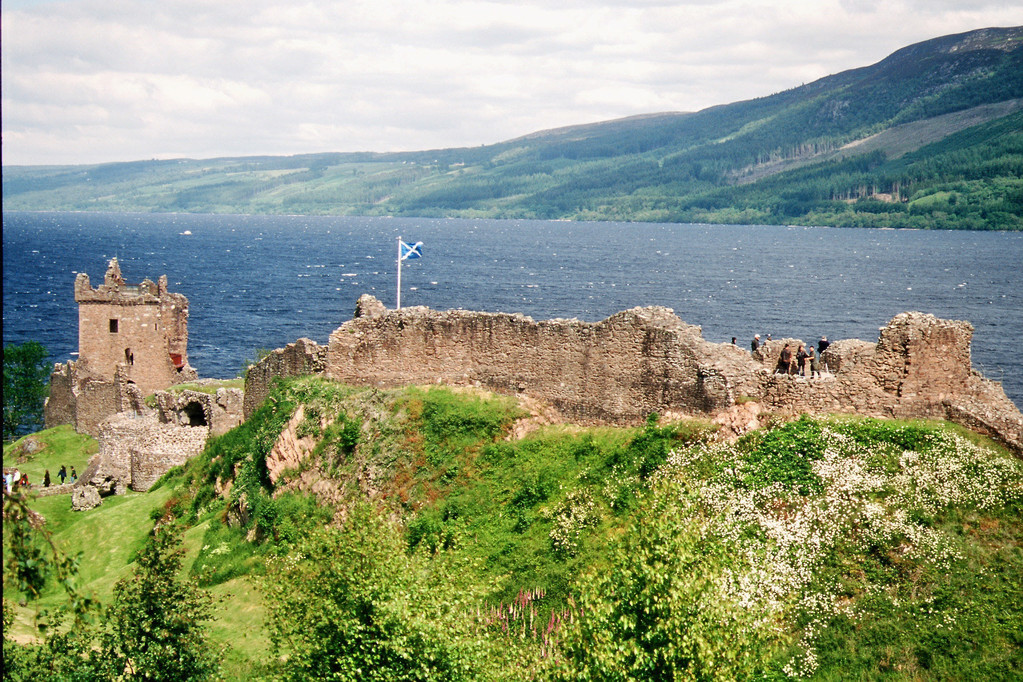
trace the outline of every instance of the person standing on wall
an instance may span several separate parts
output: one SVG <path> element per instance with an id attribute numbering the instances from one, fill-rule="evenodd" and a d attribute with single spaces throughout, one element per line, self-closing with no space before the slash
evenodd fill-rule
<path id="1" fill-rule="evenodd" d="M 822 335 L 818 344 L 817 353 L 819 357 L 819 362 L 824 365 L 825 371 L 829 370 L 828 369 L 826 364 L 824 364 L 823 355 L 825 351 L 830 346 L 830 342 L 828 341 L 827 337 Z"/>
<path id="2" fill-rule="evenodd" d="M 797 366 L 796 373 L 801 376 L 806 376 L 806 364 L 809 356 L 805 348 L 804 344 L 800 343 L 796 355 Z"/>
<path id="3" fill-rule="evenodd" d="M 783 348 L 780 354 L 778 363 L 775 372 L 777 374 L 788 374 L 792 360 L 792 352 L 789 344 L 786 343 Z"/>

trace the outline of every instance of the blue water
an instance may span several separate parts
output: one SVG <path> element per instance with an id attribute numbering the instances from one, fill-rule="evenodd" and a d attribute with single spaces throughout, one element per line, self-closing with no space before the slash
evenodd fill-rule
<path id="1" fill-rule="evenodd" d="M 633 306 L 670 306 L 686 322 L 701 325 L 706 339 L 723 342 L 736 336 L 745 348 L 754 333 L 812 339 L 820 337 L 876 340 L 878 328 L 899 312 L 915 310 L 974 323 L 973 366 L 1002 384 L 1018 406 L 1023 399 L 1023 233 L 912 231 L 764 226 L 724 226 L 512 220 L 507 221 L 339 217 L 41 213 L 3 214 L 3 343 L 37 339 L 60 361 L 68 360 L 77 347 L 77 315 L 72 288 L 76 272 L 87 271 L 94 286 L 101 281 L 109 258 L 116 255 L 129 284 L 167 274 L 172 289 L 190 300 L 189 359 L 202 376 L 233 377 L 257 349 L 279 347 L 304 335 L 324 344 L 330 332 L 350 317 L 359 294 L 372 293 L 390 307 L 395 305 L 397 237 L 424 242 L 424 258 L 404 264 L 402 305 L 525 313 L 536 319 L 565 317 L 596 321 Z"/>

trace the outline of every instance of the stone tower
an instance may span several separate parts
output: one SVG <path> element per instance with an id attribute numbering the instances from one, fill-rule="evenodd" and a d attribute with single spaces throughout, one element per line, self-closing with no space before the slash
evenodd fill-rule
<path id="1" fill-rule="evenodd" d="M 78 273 L 74 286 L 74 295 L 79 307 L 79 357 L 77 361 L 56 365 L 51 380 L 50 396 L 46 406 L 46 427 L 70 422 L 78 431 L 95 435 L 99 422 L 115 413 L 140 408 L 142 397 L 175 384 L 195 379 L 197 373 L 188 365 L 187 348 L 188 299 L 183 295 L 169 292 L 165 275 L 156 284 L 147 278 L 137 285 L 126 284 L 115 257 L 110 262 L 102 284 L 93 288 L 86 273 Z"/>
<path id="2" fill-rule="evenodd" d="M 116 257 L 110 261 L 102 285 L 92 289 L 87 273 L 78 273 L 74 287 L 75 299 L 79 307 L 79 361 L 92 375 L 112 379 L 120 371 L 124 379 L 137 385 L 144 395 L 180 382 L 188 372 L 187 345 L 188 300 L 183 294 L 167 292 L 167 276 L 162 276 L 157 284 L 147 279 L 135 287 L 124 282 Z"/>

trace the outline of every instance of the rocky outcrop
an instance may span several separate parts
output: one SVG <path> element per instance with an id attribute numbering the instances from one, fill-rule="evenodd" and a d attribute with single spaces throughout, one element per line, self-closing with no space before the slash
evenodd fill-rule
<path id="1" fill-rule="evenodd" d="M 299 469 L 306 457 L 315 447 L 318 440 L 310 436 L 298 436 L 299 426 L 305 421 L 306 416 L 304 406 L 300 405 L 278 437 L 266 459 L 267 474 L 271 482 L 276 485 L 286 471 Z M 320 428 L 326 427 L 327 423 L 323 421 Z"/>
<path id="2" fill-rule="evenodd" d="M 72 491 L 72 511 L 86 511 L 101 505 L 102 499 L 96 488 L 88 485 L 75 486 Z"/>

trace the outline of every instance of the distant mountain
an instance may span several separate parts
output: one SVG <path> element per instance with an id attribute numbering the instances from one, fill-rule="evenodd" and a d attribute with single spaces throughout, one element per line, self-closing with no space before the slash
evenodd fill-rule
<path id="1" fill-rule="evenodd" d="M 774 95 L 688 113 L 662 113 L 544 131 L 489 146 L 386 154 L 361 153 L 134 162 L 83 166 L 16 166 L 3 168 L 3 202 L 6 210 L 89 210 L 551 218 L 730 223 L 806 224 L 964 229 L 1023 229 L 1023 27 L 983 29 L 922 42 L 899 50 L 877 64 L 836 74 Z"/>

